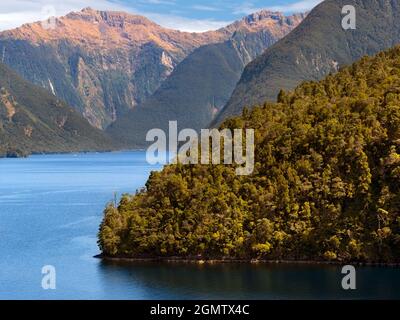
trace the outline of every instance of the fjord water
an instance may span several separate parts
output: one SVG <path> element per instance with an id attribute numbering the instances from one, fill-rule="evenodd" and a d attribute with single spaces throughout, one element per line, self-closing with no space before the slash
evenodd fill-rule
<path id="1" fill-rule="evenodd" d="M 308 299 L 357 298 L 380 299 L 400 298 L 400 269 L 385 267 L 365 267 L 357 269 L 357 290 L 351 292 L 341 289 L 341 268 L 337 266 L 263 265 L 238 264 L 205 266 L 199 265 L 145 263 L 110 263 L 94 258 L 99 252 L 96 242 L 96 237 L 105 204 L 123 193 L 132 193 L 143 187 L 151 171 L 161 169 L 147 165 L 144 152 L 33 156 L 27 159 L 0 159 L 0 299 L 281 299 Z M 44 291 L 41 286 L 42 278 L 41 270 L 44 265 L 53 265 L 56 269 L 57 290 Z"/>

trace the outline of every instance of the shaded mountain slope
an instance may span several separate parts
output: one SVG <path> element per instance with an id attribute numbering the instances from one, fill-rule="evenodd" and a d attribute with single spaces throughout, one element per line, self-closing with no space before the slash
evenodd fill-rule
<path id="1" fill-rule="evenodd" d="M 79 113 L 43 89 L 35 86 L 19 77 L 16 73 L 0 63 L 0 156 L 19 156 L 37 153 L 110 150 L 119 146 L 113 142 L 101 131 L 92 127 Z"/>
<path id="2" fill-rule="evenodd" d="M 382 50 L 392 47 L 400 42 L 400 2 L 383 0 L 326 0 L 309 13 L 307 17 L 296 30 L 270 48 L 261 56 L 247 66 L 230 100 L 214 123 L 219 123 L 229 116 L 240 114 L 245 106 L 249 107 L 266 100 L 275 101 L 280 89 L 292 89 L 302 81 L 320 79 L 331 72 L 336 72 L 341 66 L 348 65 L 365 55 L 373 55 Z M 342 8 L 346 5 L 353 5 L 356 9 L 356 30 L 343 30 L 342 25 Z"/>
<path id="3" fill-rule="evenodd" d="M 139 146 L 144 146 L 146 133 L 153 128 L 168 129 L 168 121 L 177 121 L 179 128 L 189 128 L 197 130 L 206 128 L 220 110 L 228 100 L 246 65 L 262 53 L 266 49 L 298 25 L 305 15 L 295 15 L 287 17 L 282 14 L 265 11 L 261 11 L 244 19 L 239 30 L 235 32 L 230 40 L 222 43 L 208 45 L 201 47 L 188 56 L 183 62 L 178 65 L 171 75 L 152 96 L 133 110 L 122 116 L 107 129 L 108 133 L 130 145 Z M 244 27 L 248 24 L 252 25 L 258 21 L 267 21 L 264 27 L 255 30 Z"/>

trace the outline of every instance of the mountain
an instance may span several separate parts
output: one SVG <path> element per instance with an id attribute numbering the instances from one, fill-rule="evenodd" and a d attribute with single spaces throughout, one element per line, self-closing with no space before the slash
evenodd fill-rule
<path id="1" fill-rule="evenodd" d="M 144 102 L 120 118 L 107 129 L 112 136 L 130 145 L 138 147 L 144 146 L 146 134 L 152 128 L 168 129 L 168 120 L 177 121 L 179 128 L 189 128 L 197 130 L 206 128 L 220 110 L 227 102 L 239 80 L 245 66 L 278 40 L 283 37 L 296 27 L 305 18 L 303 14 L 288 16 L 276 12 L 263 11 L 250 15 L 226 28 L 233 31 L 232 37 L 227 41 L 221 43 L 206 45 L 197 49 L 179 64 L 168 78 L 163 82 L 158 90 Z"/>
<path id="2" fill-rule="evenodd" d="M 202 259 L 282 260 L 391 263 L 400 263 L 400 46 L 371 58 L 367 57 L 320 82 L 305 82 L 292 92 L 282 93 L 277 103 L 267 103 L 223 123 L 220 129 L 255 129 L 255 154 L 254 171 L 248 176 L 236 175 L 237 165 L 187 165 L 179 164 L 166 166 L 163 171 L 152 173 L 144 190 L 133 196 L 125 195 L 117 206 L 110 204 L 106 209 L 99 235 L 99 243 L 105 257 L 143 258 Z"/>
<path id="3" fill-rule="evenodd" d="M 87 118 L 92 125 L 104 129 L 121 115 L 141 104 L 154 93 L 180 62 L 196 49 L 204 45 L 227 41 L 237 30 L 255 31 L 271 27 L 271 33 L 281 34 L 280 27 L 273 19 L 263 19 L 262 14 L 253 16 L 251 21 L 240 21 L 220 30 L 201 33 L 189 33 L 164 28 L 143 17 L 122 12 L 102 11 L 87 8 L 79 12 L 74 12 L 55 20 L 55 28 L 51 28 L 47 25 L 40 22 L 23 25 L 22 27 L 0 33 L 0 61 L 8 65 L 26 79 L 45 88 L 74 107 Z"/>
<path id="4" fill-rule="evenodd" d="M 101 131 L 92 127 L 79 113 L 43 89 L 35 86 L 23 79 L 5 65 L 0 64 L 0 156 L 22 156 L 34 153 L 89 151 L 102 151 L 112 149 L 117 145 Z"/>
<path id="5" fill-rule="evenodd" d="M 350 64 L 365 55 L 373 55 L 380 51 L 391 47 L 400 42 L 400 2 L 383 0 L 326 0 L 311 11 L 303 22 L 293 32 L 270 48 L 261 56 L 247 66 L 231 98 L 218 117 L 214 124 L 220 123 L 227 117 L 240 114 L 245 106 L 250 107 L 266 100 L 274 101 L 281 89 L 292 89 L 304 80 L 318 80 L 332 72 L 337 72 L 340 67 Z M 356 10 L 356 30 L 343 30 L 342 25 L 342 8 L 346 5 L 353 5 Z"/>
<path id="6" fill-rule="evenodd" d="M 202 33 L 188 33 L 163 28 L 144 17 L 121 12 L 101 11 L 87 8 L 79 12 L 74 12 L 55 20 L 55 28 L 49 28 L 41 22 L 26 24 L 19 28 L 0 33 L 0 60 L 15 70 L 26 79 L 45 88 L 74 107 L 86 117 L 91 124 L 99 128 L 105 128 L 122 113 L 133 108 L 151 95 L 168 76 L 179 62 L 198 47 L 206 44 L 224 41 L 231 31 L 226 30 Z"/>

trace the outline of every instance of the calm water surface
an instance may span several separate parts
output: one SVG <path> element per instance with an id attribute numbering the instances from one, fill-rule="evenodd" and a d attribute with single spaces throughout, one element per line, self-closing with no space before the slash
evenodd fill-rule
<path id="1" fill-rule="evenodd" d="M 114 194 L 131 193 L 144 186 L 150 172 L 159 168 L 150 166 L 145 162 L 145 152 L 33 156 L 27 159 L 0 159 L 0 299 L 281 299 L 379 298 L 400 298 L 400 268 L 359 268 L 357 275 L 358 290 L 351 292 L 342 291 L 340 268 L 333 266 L 251 265 L 218 265 L 214 266 L 108 263 L 92 257 L 100 252 L 95 241 L 105 204 L 114 198 Z M 47 292 L 41 288 L 42 275 L 41 270 L 44 265 L 54 265 L 57 271 L 57 290 Z"/>

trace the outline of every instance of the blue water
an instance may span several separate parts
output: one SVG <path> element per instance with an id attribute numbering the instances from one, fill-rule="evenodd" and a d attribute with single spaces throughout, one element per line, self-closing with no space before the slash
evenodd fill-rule
<path id="1" fill-rule="evenodd" d="M 361 298 L 400 299 L 400 271 L 395 268 L 357 268 L 357 290 L 350 292 L 342 290 L 340 268 L 335 266 L 257 265 L 222 265 L 208 266 L 148 263 L 144 264 L 107 263 L 93 257 L 99 252 L 96 242 L 96 236 L 105 204 L 123 193 L 132 193 L 143 187 L 151 171 L 161 169 L 147 165 L 144 152 L 33 156 L 27 159 L 0 159 L 0 299 L 281 299 L 304 299 Z M 43 290 L 41 268 L 46 265 L 53 265 L 56 269 L 56 290 Z"/>

